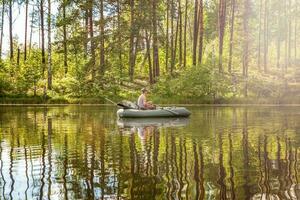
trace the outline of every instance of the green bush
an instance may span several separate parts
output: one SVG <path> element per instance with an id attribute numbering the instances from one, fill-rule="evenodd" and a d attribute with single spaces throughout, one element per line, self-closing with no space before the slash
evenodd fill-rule
<path id="1" fill-rule="evenodd" d="M 60 79 L 54 79 L 52 88 L 54 92 L 62 95 L 75 96 L 79 95 L 80 96 L 82 88 L 83 88 L 82 84 L 74 78 L 68 76 Z"/>
<path id="2" fill-rule="evenodd" d="M 0 71 L 0 96 L 2 96 L 8 93 L 12 88 L 11 83 L 10 85 L 9 77 L 6 77 L 8 76 L 4 73 L 1 73 Z"/>
<path id="3" fill-rule="evenodd" d="M 209 66 L 202 65 L 204 66 L 191 67 L 185 72 L 176 78 L 170 78 L 162 79 L 154 86 L 153 91 L 156 97 L 165 98 L 172 98 L 185 100 L 185 102 L 189 102 L 189 100 L 195 100 L 200 99 L 208 103 L 217 99 L 225 96 L 232 91 L 230 79 L 227 74 L 221 74 L 214 70 Z"/>

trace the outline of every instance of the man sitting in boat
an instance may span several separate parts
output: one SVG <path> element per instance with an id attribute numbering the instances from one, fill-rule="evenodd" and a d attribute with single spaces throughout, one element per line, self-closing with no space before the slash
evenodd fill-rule
<path id="1" fill-rule="evenodd" d="M 146 98 L 147 96 L 148 90 L 145 88 L 144 88 L 141 90 L 142 92 L 143 93 L 139 96 L 137 104 L 138 104 L 139 109 L 146 110 L 150 110 L 155 109 L 155 104 L 154 106 L 151 102 L 147 102 Z"/>

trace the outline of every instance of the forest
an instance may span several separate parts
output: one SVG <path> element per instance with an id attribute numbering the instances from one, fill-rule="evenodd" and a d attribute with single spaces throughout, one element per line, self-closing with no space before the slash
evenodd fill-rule
<path id="1" fill-rule="evenodd" d="M 299 32 L 299 1 L 293 0 L 122 0 L 1 0 L 0 17 L 0 103 L 104 103 L 105 96 L 115 100 L 136 98 L 142 87 L 151 88 L 151 97 L 155 102 L 166 103 L 300 103 L 300 54 L 298 50 L 300 45 Z M 16 20 L 22 20 L 23 28 L 24 38 L 20 38 L 14 24 Z M 18 18 L 19 13 L 24 13 L 24 18 Z M 34 42 L 34 34 L 38 38 L 38 42 Z M 4 43 L 8 43 L 8 49 L 4 48 Z"/>

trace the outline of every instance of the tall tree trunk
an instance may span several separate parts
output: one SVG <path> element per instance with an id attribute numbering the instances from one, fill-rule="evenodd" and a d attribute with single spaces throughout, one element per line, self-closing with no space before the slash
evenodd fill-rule
<path id="1" fill-rule="evenodd" d="M 203 11 L 204 13 L 203 4 L 203 0 L 199 0 L 199 14 L 198 12 L 199 18 L 199 46 L 198 59 L 198 63 L 200 64 L 202 63 L 203 51 L 203 45 L 204 29 L 204 15 Z"/>
<path id="2" fill-rule="evenodd" d="M 25 7 L 25 32 L 24 47 L 24 61 L 26 61 L 27 57 L 27 34 L 28 18 L 28 0 L 26 0 L 25 3 L 26 4 Z"/>
<path id="3" fill-rule="evenodd" d="M 268 22 L 269 24 L 268 19 L 269 8 L 268 10 L 269 2 L 269 0 L 265 0 L 265 6 L 264 10 L 265 8 L 264 17 L 264 72 L 267 73 L 268 69 L 268 40 L 269 40 L 268 35 L 269 30 L 268 27 L 268 25 L 269 27 Z"/>
<path id="4" fill-rule="evenodd" d="M 170 16 L 171 20 L 171 40 L 170 38 L 171 42 L 170 40 L 171 44 L 171 59 L 170 74 L 174 73 L 173 72 L 175 60 L 174 59 L 174 18 L 175 12 L 174 14 L 175 9 L 174 6 L 174 2 L 175 1 L 171 0 L 171 12 Z"/>
<path id="5" fill-rule="evenodd" d="M 52 90 L 52 51 L 51 44 L 52 46 L 51 41 L 51 0 L 48 0 L 48 16 L 47 20 L 48 30 L 48 90 Z"/>
<path id="6" fill-rule="evenodd" d="M 133 65 L 134 67 L 136 63 L 136 59 L 138 51 L 138 47 L 140 39 L 139 34 L 139 30 L 137 30 L 137 32 L 135 34 L 134 48 L 133 59 Z"/>
<path id="7" fill-rule="evenodd" d="M 194 15 L 194 24 L 193 41 L 193 55 L 192 57 L 194 67 L 196 64 L 196 59 L 197 49 L 198 29 L 198 0 L 195 0 Z"/>
<path id="8" fill-rule="evenodd" d="M 32 44 L 33 28 L 33 22 L 35 14 L 35 6 L 33 6 L 31 15 L 30 28 L 30 34 L 29 38 L 30 36 L 29 41 L 29 52 L 28 53 L 30 58 L 30 55 Z"/>
<path id="9" fill-rule="evenodd" d="M 294 57 L 296 61 L 297 58 L 297 34 L 298 34 L 297 30 L 298 26 L 297 27 L 298 23 L 298 15 L 297 17 L 298 11 L 298 3 L 296 0 L 295 5 L 295 12 L 296 14 L 294 16 L 295 20 L 294 18 L 295 22 L 294 20 Z"/>
<path id="10" fill-rule="evenodd" d="M 172 67 L 171 70 L 171 75 L 172 75 L 175 68 L 175 65 L 177 50 L 178 34 L 179 24 L 179 19 L 177 19 L 176 26 L 175 36 L 174 40 L 174 44 L 173 57 L 172 59 L 173 63 L 171 67 Z"/>
<path id="11" fill-rule="evenodd" d="M 284 35 L 285 43 L 285 48 L 284 46 L 285 50 L 284 48 L 285 56 L 284 54 L 285 58 L 284 67 L 283 71 L 286 71 L 287 70 L 288 62 L 288 32 L 287 34 L 288 30 L 288 22 L 287 7 L 287 0 L 284 0 L 284 23 L 285 37 Z"/>
<path id="12" fill-rule="evenodd" d="M 38 42 L 38 48 L 41 49 L 41 24 L 40 26 L 41 22 L 40 17 L 40 13 L 39 13 L 38 24 L 38 33 L 39 37 Z M 37 8 L 37 12 L 39 12 L 39 6 L 38 4 Z"/>
<path id="13" fill-rule="evenodd" d="M 261 68 L 261 42 L 262 26 L 261 28 L 262 24 L 262 14 L 263 4 L 263 0 L 260 0 L 259 18 L 259 31 L 258 46 L 258 58 L 257 56 L 258 61 L 257 62 L 259 71 Z"/>
<path id="14" fill-rule="evenodd" d="M 178 0 L 178 8 L 179 12 L 178 10 L 179 14 L 178 13 L 179 17 L 179 66 L 182 67 L 182 55 L 183 57 L 182 52 L 182 13 L 181 0 Z"/>
<path id="15" fill-rule="evenodd" d="M 291 5 L 291 0 L 289 0 L 288 3 L 288 65 L 292 64 L 291 63 L 291 57 L 292 41 L 292 13 L 293 15 L 291 8 L 292 10 Z"/>
<path id="16" fill-rule="evenodd" d="M 17 51 L 17 66 L 21 65 L 20 64 L 20 48 L 18 48 Z"/>
<path id="17" fill-rule="evenodd" d="M 92 75 L 92 79 L 94 80 L 96 75 L 95 64 L 95 41 L 94 36 L 93 19 L 93 6 L 94 2 L 93 0 L 89 0 L 89 29 L 91 45 L 91 61 Z"/>
<path id="18" fill-rule="evenodd" d="M 118 57 L 119 63 L 118 63 L 120 67 L 119 69 L 120 71 L 120 78 L 122 78 L 123 74 L 123 70 L 122 53 L 122 47 L 121 49 L 122 44 L 121 27 L 121 7 L 120 0 L 117 0 L 117 17 L 118 23 L 117 21 L 118 37 Z"/>
<path id="19" fill-rule="evenodd" d="M 63 6 L 62 4 L 63 14 L 63 39 L 64 55 L 64 70 L 65 76 L 68 72 L 68 62 L 67 57 L 68 53 L 67 42 L 67 33 L 66 16 L 66 7 L 67 1 L 65 0 L 63 0 Z"/>
<path id="20" fill-rule="evenodd" d="M 281 0 L 277 1 L 278 3 L 278 8 L 277 25 L 278 25 L 277 30 L 277 52 L 276 61 L 277 65 L 276 63 L 278 69 L 280 68 L 280 64 L 281 50 L 281 4 L 282 6 Z"/>
<path id="21" fill-rule="evenodd" d="M 101 0 L 100 3 L 100 75 L 102 76 L 104 75 L 105 67 L 105 57 L 104 40 L 104 28 L 105 24 L 104 13 L 104 7 L 103 0 Z"/>
<path id="22" fill-rule="evenodd" d="M 44 0 L 41 0 L 40 3 L 40 12 L 41 28 L 41 37 L 42 53 L 42 60 L 43 74 L 44 76 L 45 68 L 45 62 L 46 64 L 45 55 L 45 39 L 44 24 Z"/>
<path id="23" fill-rule="evenodd" d="M 186 53 L 187 49 L 187 16 L 188 4 L 188 0 L 186 0 L 185 3 L 185 11 L 184 26 L 184 47 L 183 60 L 184 58 L 183 63 L 183 67 L 186 68 L 186 63 L 187 51 Z"/>
<path id="24" fill-rule="evenodd" d="M 223 72 L 222 60 L 223 54 L 223 44 L 225 31 L 226 15 L 226 0 L 219 0 L 219 21 L 218 19 L 219 25 L 219 72 Z"/>
<path id="25" fill-rule="evenodd" d="M 0 61 L 2 57 L 2 51 L 3 41 L 4 25 L 4 19 L 5 5 L 5 1 L 2 1 L 2 5 L 1 20 L 1 29 L 0 44 Z"/>
<path id="26" fill-rule="evenodd" d="M 12 19 L 13 21 L 12 16 L 12 0 L 9 0 L 9 30 L 10 46 L 10 60 L 13 60 L 14 57 L 13 53 L 14 55 L 13 46 L 13 41 L 12 26 Z"/>
<path id="27" fill-rule="evenodd" d="M 86 5 L 85 10 L 85 34 L 84 49 L 84 58 L 87 58 L 88 52 L 88 47 L 89 31 L 89 7 L 90 6 Z"/>
<path id="28" fill-rule="evenodd" d="M 235 4 L 236 4 L 235 0 L 231 0 L 231 13 L 230 30 L 230 36 L 229 51 L 229 55 L 228 68 L 228 72 L 231 73 L 232 69 L 232 60 L 233 48 L 234 34 L 234 30 L 235 14 Z M 261 34 L 259 31 L 259 58 L 260 56 L 260 34 Z M 261 13 L 261 10 L 260 11 Z"/>
<path id="29" fill-rule="evenodd" d="M 248 24 L 250 8 L 250 0 L 244 0 L 244 4 L 243 23 L 244 40 L 243 45 L 243 74 L 245 83 L 244 92 L 244 96 L 247 97 L 248 95 L 248 71 L 249 53 L 249 24 Z"/>
<path id="30" fill-rule="evenodd" d="M 169 4 L 169 0 L 166 0 L 167 7 L 166 10 L 167 8 L 166 13 L 167 11 L 166 16 L 166 21 L 167 19 L 166 26 L 166 55 L 165 62 L 166 66 L 165 67 L 166 73 L 168 73 L 169 67 L 168 68 L 169 60 L 169 11 L 170 13 L 169 9 L 170 11 L 169 6 L 170 8 Z"/>
<path id="31" fill-rule="evenodd" d="M 134 71 L 134 39 L 135 24 L 134 23 L 134 0 L 130 0 L 130 39 L 129 57 L 129 76 L 131 81 L 133 81 Z"/>
<path id="32" fill-rule="evenodd" d="M 149 79 L 149 83 L 152 84 L 153 84 L 153 76 L 152 71 L 153 73 L 151 61 L 150 45 L 150 36 L 147 31 L 145 31 L 146 37 L 145 36 L 146 41 L 147 55 L 148 63 Z"/>
<path id="33" fill-rule="evenodd" d="M 157 0 L 152 0 L 152 18 L 153 36 L 153 67 L 155 70 L 155 78 L 156 80 L 158 76 L 159 78 L 160 73 L 159 60 L 159 55 L 158 57 L 159 52 L 158 45 L 157 26 L 157 12 L 156 14 L 157 6 Z"/>

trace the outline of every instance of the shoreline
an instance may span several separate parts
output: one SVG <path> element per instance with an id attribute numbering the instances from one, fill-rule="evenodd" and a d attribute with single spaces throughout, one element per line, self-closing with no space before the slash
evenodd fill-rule
<path id="1" fill-rule="evenodd" d="M 161 106 L 176 106 L 195 107 L 300 107 L 300 104 L 254 104 L 246 103 L 248 104 L 236 104 L 228 103 L 230 104 L 223 103 L 225 104 L 158 104 Z M 49 103 L 33 104 L 25 104 L 27 103 L 22 104 L 16 103 L 17 104 L 12 103 L 4 104 L 0 103 L 0 107 L 9 106 L 29 106 L 27 107 L 34 106 L 45 106 L 50 107 L 69 106 L 109 106 L 113 107 L 117 105 L 110 104 L 106 104 L 94 103 L 96 104 L 84 103 L 80 104 L 72 103 L 53 104 Z"/>
<path id="2" fill-rule="evenodd" d="M 246 98 L 222 98 L 215 100 L 203 98 L 185 99 L 176 99 L 176 97 L 171 97 L 165 98 L 154 96 L 150 98 L 154 103 L 160 106 L 183 106 L 190 107 L 195 106 L 212 107 L 228 107 L 232 106 L 234 107 L 245 106 L 243 107 L 250 106 L 254 107 L 257 106 L 275 107 L 289 106 L 300 107 L 300 99 L 296 98 L 285 99 L 277 98 L 260 98 L 256 99 L 252 97 Z M 72 98 L 63 97 L 47 98 L 46 99 L 39 96 L 35 97 L 8 97 L 2 96 L 0 99 L 0 106 L 65 106 L 69 105 L 92 106 L 117 106 L 109 102 L 103 97 L 94 97 Z M 121 97 L 118 96 L 114 97 L 110 97 L 114 102 L 118 102 L 122 99 L 135 99 L 135 96 Z"/>

